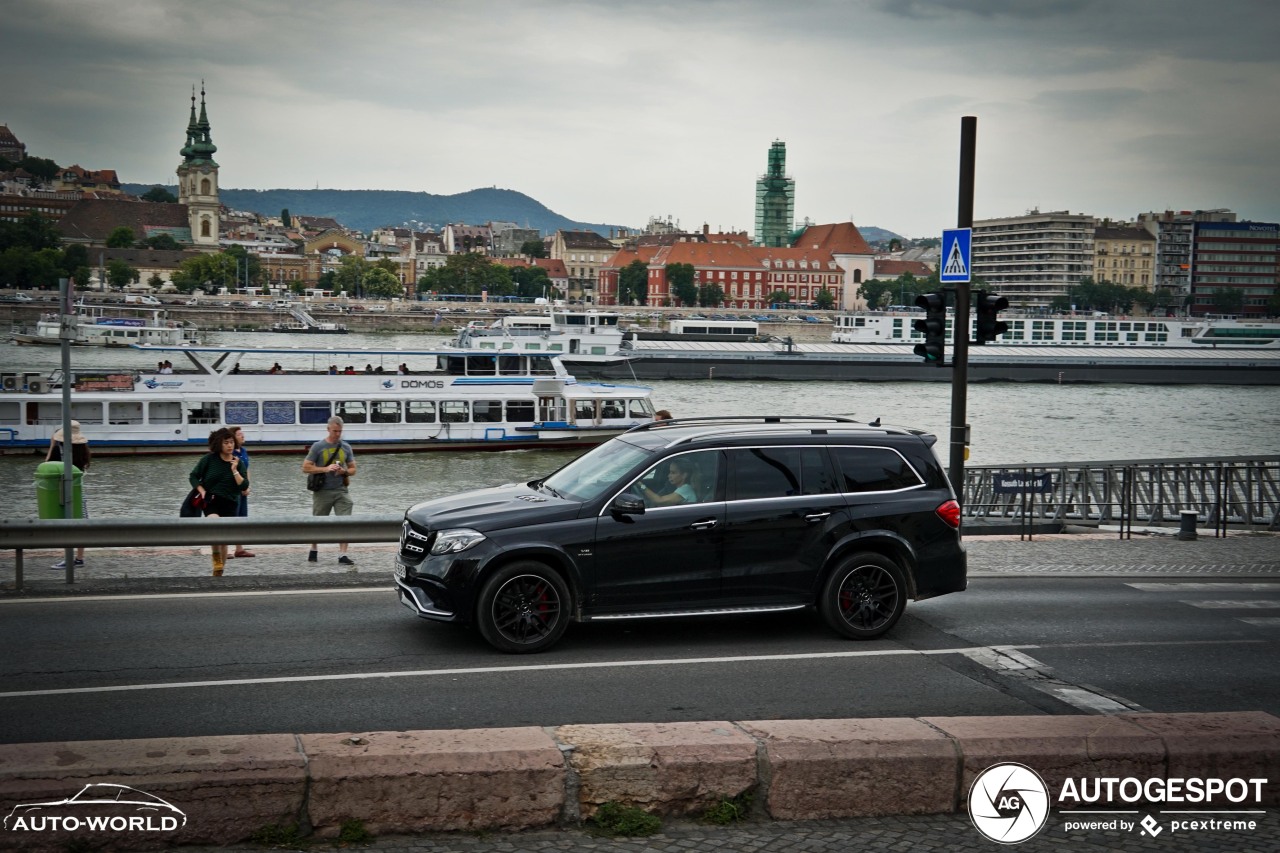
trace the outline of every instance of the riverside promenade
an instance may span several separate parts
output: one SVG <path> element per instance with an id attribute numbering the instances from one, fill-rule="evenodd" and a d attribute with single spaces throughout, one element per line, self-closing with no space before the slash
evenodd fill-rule
<path id="1" fill-rule="evenodd" d="M 693 851 L 767 851 L 819 853 L 855 851 L 988 851 L 999 847 L 979 834 L 965 812 L 826 819 L 772 820 L 757 801 L 745 821 L 722 827 L 687 818 L 665 818 L 659 833 L 641 838 L 611 838 L 574 825 L 518 831 L 427 832 L 411 835 L 387 835 L 340 847 L 390 853 L 505 853 L 519 851 L 593 851 L 600 853 L 689 853 Z M 322 545 L 319 563 L 307 563 L 307 546 L 254 546 L 257 557 L 229 561 L 223 578 L 211 578 L 208 553 L 195 548 L 131 548 L 90 550 L 74 584 L 66 584 L 63 571 L 48 568 L 62 552 L 26 551 L 25 590 L 15 592 L 13 552 L 0 552 L 0 597 L 145 594 L 156 592 L 250 592 L 257 590 L 332 588 L 344 586 L 390 587 L 391 545 L 353 545 L 354 570 L 338 564 L 336 547 Z M 1029 542 L 1014 536 L 967 536 L 971 575 L 1074 576 L 1274 579 L 1280 576 L 1280 534 L 1235 533 L 1220 539 L 1203 535 L 1195 541 L 1178 541 L 1171 530 L 1122 540 L 1110 532 L 1079 532 L 1037 536 Z M 1246 832 L 1202 832 L 1145 834 L 1137 830 L 1101 829 L 1075 832 L 1067 828 L 1068 812 L 1052 814 L 1042 833 L 1015 847 L 1027 851 L 1280 851 L 1280 809 L 1269 803 L 1256 829 Z M 216 847 L 192 846 L 188 850 L 334 849 L 331 839 L 269 845 L 245 841 Z M 1280 772 L 1275 736 L 1265 746 L 1273 791 Z M 812 796 L 821 799 L 823 785 L 815 783 Z"/>

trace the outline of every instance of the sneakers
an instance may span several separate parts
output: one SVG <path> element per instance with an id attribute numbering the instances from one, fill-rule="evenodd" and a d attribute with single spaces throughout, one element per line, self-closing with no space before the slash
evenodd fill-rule
<path id="1" fill-rule="evenodd" d="M 338 560 L 339 564 L 351 566 L 355 565 L 354 561 L 348 556 L 346 554 L 342 554 Z"/>
<path id="2" fill-rule="evenodd" d="M 64 560 L 60 560 L 51 566 L 52 569 L 65 569 L 66 567 L 65 558 Z M 76 558 L 74 561 L 74 567 L 83 567 L 85 563 L 84 559 Z"/>
<path id="3" fill-rule="evenodd" d="M 307 559 L 308 562 L 314 563 L 318 562 L 318 552 L 315 550 L 310 550 Z"/>

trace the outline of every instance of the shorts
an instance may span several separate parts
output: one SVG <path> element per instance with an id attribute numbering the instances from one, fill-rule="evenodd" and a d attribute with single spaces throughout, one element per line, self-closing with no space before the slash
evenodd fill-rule
<path id="1" fill-rule="evenodd" d="M 323 489 L 312 493 L 313 499 L 312 516 L 326 516 L 331 513 L 338 516 L 348 516 L 352 514 L 353 504 L 346 487 L 342 487 L 335 489 Z"/>

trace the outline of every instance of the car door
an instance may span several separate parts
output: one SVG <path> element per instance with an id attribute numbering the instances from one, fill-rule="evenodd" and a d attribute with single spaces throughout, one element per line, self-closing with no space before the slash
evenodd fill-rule
<path id="1" fill-rule="evenodd" d="M 605 507 L 597 519 L 594 571 L 587 603 L 592 610 L 614 612 L 643 612 L 689 610 L 714 604 L 720 595 L 720 573 L 725 511 L 723 500 L 717 500 L 716 485 L 721 467 L 719 451 L 693 451 L 663 458 L 618 494 L 642 495 L 641 484 L 658 492 L 671 493 L 668 472 L 673 458 L 698 475 L 689 478 L 694 500 L 666 505 L 647 505 L 643 514 L 618 514 Z"/>
<path id="2" fill-rule="evenodd" d="M 827 450 L 821 446 L 735 448 L 726 452 L 728 467 L 725 540 L 722 581 L 726 597 L 741 605 L 774 605 L 810 602 L 817 574 L 840 531 L 847 522 L 847 511 Z"/>

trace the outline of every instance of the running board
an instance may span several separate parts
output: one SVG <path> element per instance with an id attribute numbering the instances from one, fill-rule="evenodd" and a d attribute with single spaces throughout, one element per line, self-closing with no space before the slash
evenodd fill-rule
<path id="1" fill-rule="evenodd" d="M 620 614 L 609 614 L 586 617 L 584 621 L 597 621 L 700 616 L 780 612 L 804 609 L 810 605 L 804 604 L 795 605 L 691 610 L 666 611 Z"/>

